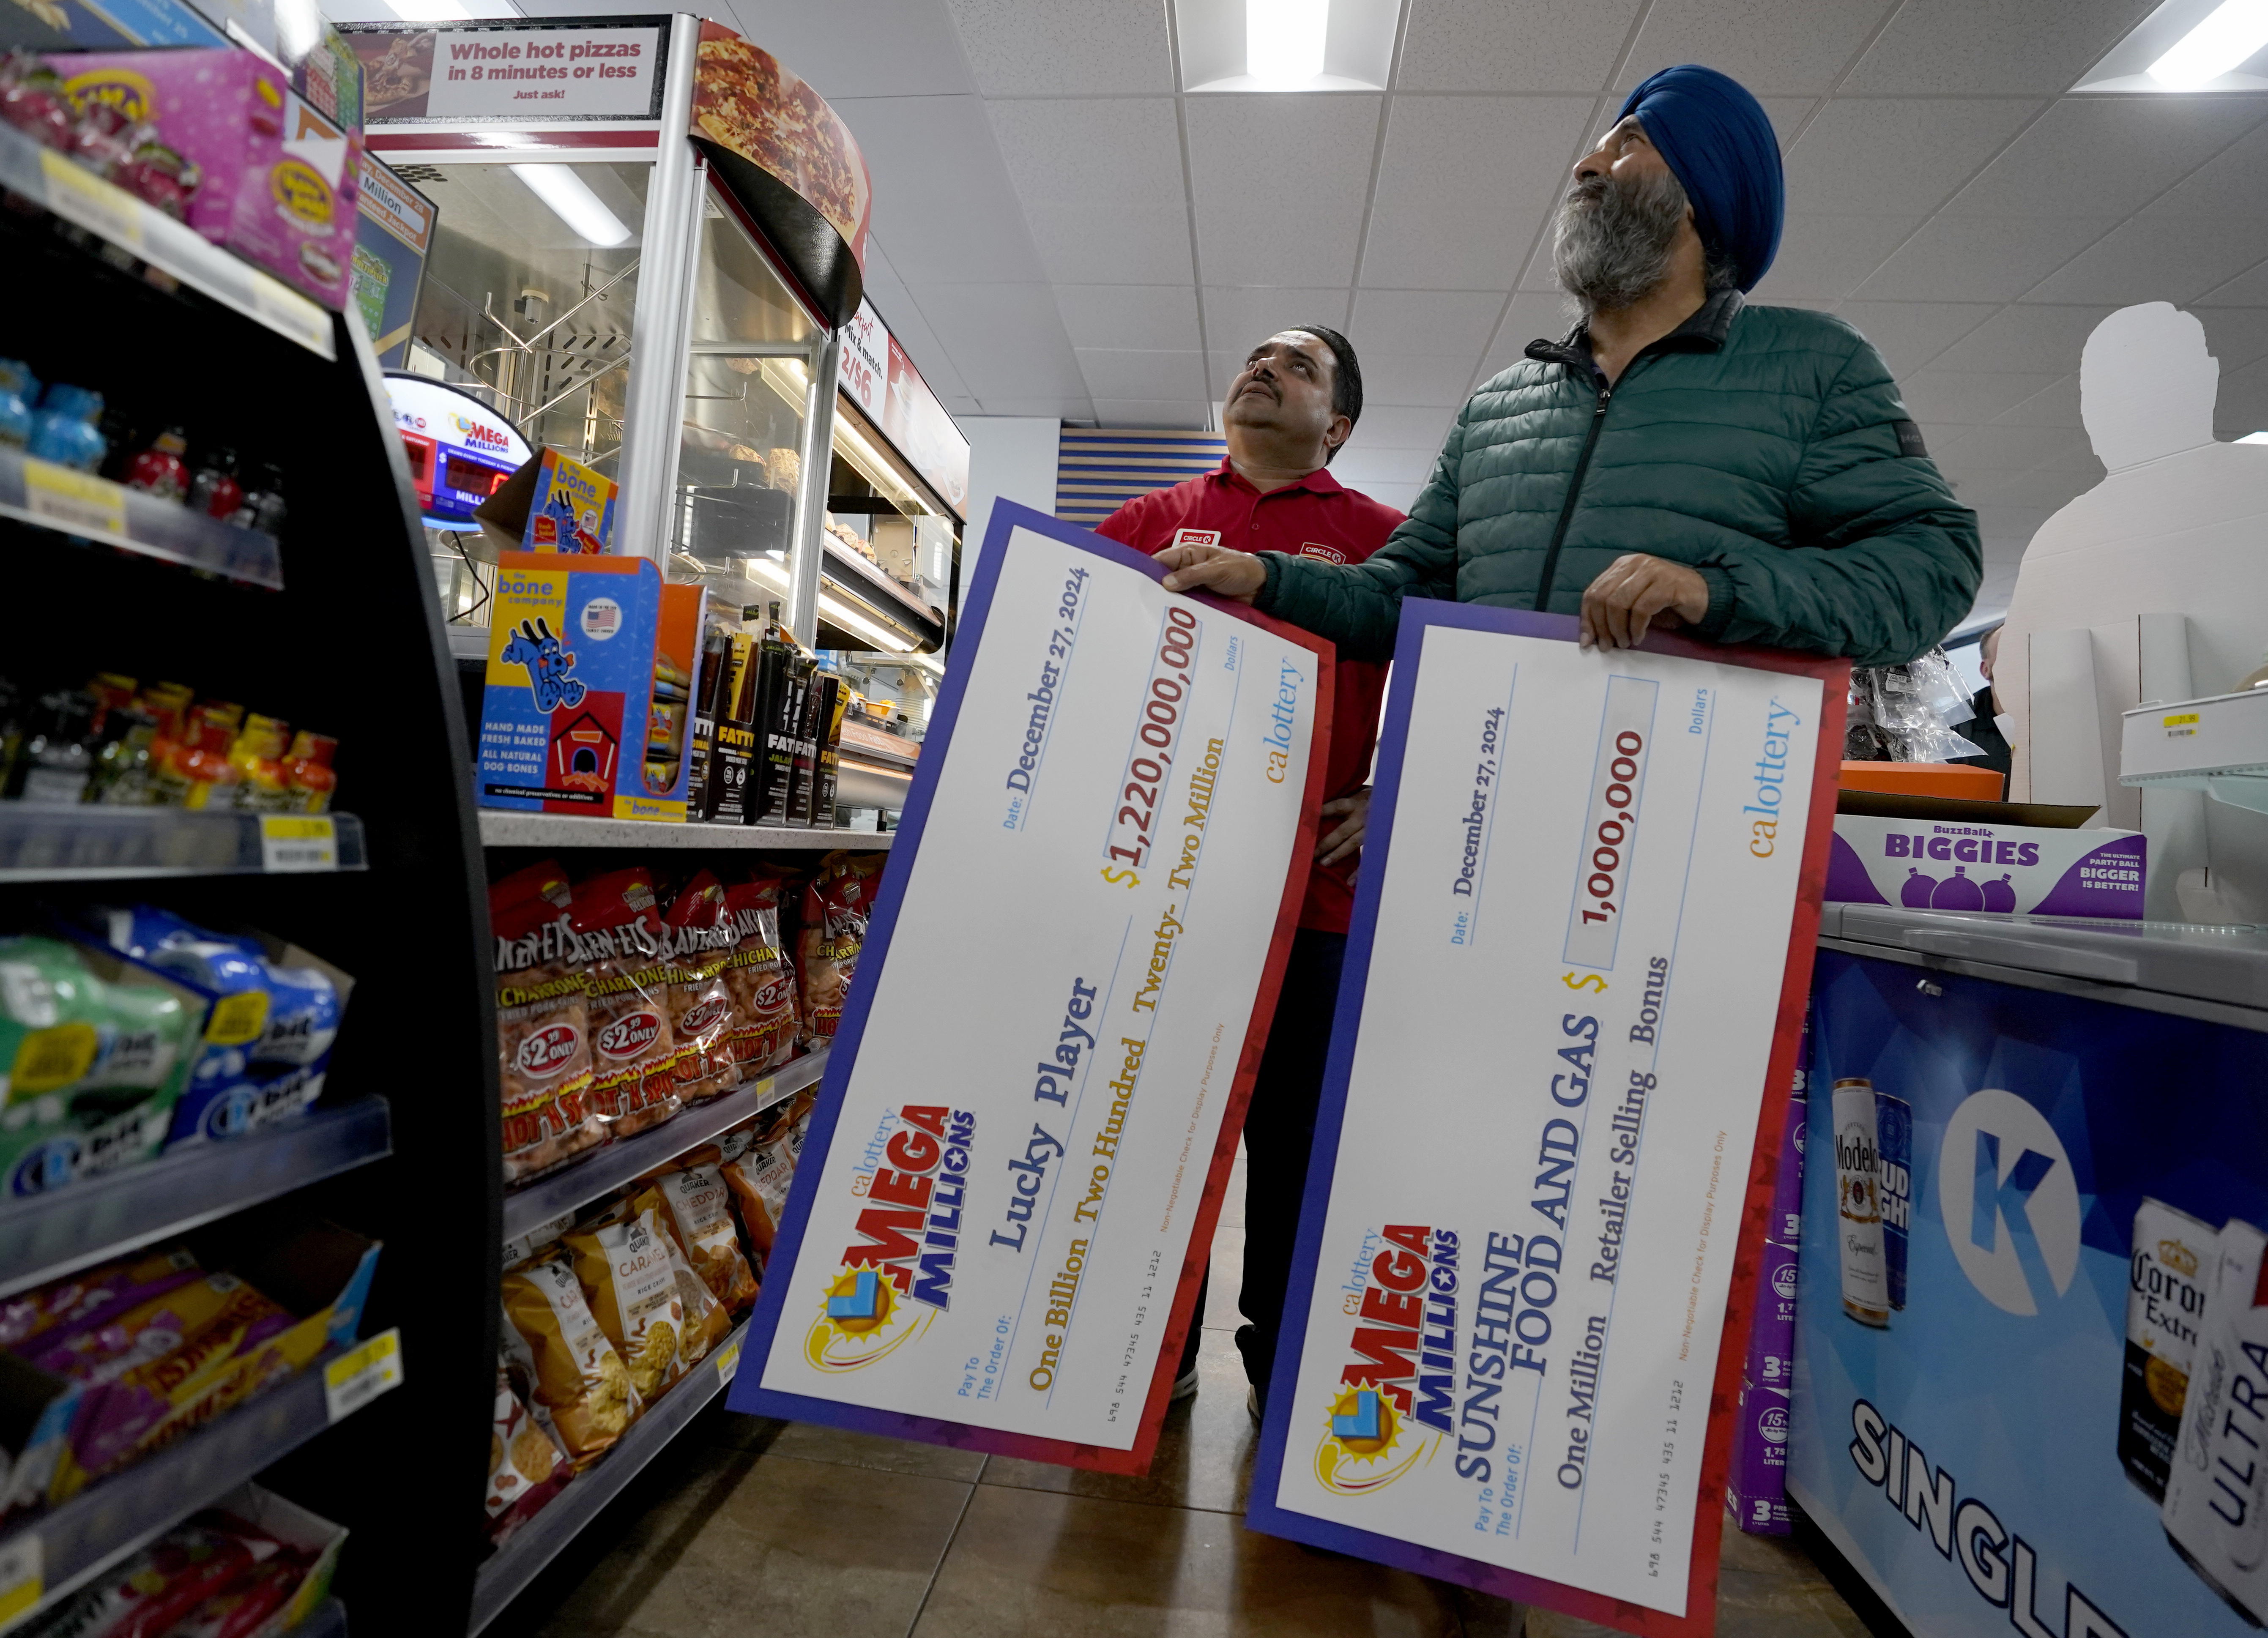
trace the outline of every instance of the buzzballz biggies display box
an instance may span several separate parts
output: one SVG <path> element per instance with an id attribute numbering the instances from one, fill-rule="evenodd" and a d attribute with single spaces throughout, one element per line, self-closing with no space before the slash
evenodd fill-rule
<path id="1" fill-rule="evenodd" d="M 492 808 L 681 822 L 686 808 L 685 731 L 691 671 L 697 655 L 704 594 L 699 586 L 666 586 L 651 560 L 601 556 L 565 558 L 554 553 L 509 552 L 499 555 L 478 763 L 479 802 Z"/>
<path id="2" fill-rule="evenodd" d="M 338 311 L 349 297 L 358 192 L 359 128 L 334 120 L 292 90 L 284 73 L 254 52 L 232 48 L 83 54 L 59 60 L 70 94 L 82 103 L 102 103 L 156 126 L 163 143 L 198 167 L 202 178 L 187 207 L 187 224 L 210 241 L 222 246 Z"/>
<path id="3" fill-rule="evenodd" d="M 529 551 L 600 555 L 611 550 L 616 484 L 593 468 L 548 448 L 541 452 L 534 496 L 528 513 L 523 545 Z"/>
<path id="4" fill-rule="evenodd" d="M 2106 828 L 2066 829 L 1959 822 L 1927 821 L 1837 814 L 1824 898 L 1829 900 L 1903 907 L 2141 920 L 2144 915 L 2146 837 L 2138 832 Z"/>

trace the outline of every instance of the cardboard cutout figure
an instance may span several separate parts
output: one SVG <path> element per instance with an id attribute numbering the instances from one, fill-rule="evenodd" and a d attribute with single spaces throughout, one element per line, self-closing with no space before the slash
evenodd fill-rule
<path id="1" fill-rule="evenodd" d="M 2227 692 L 2258 664 L 2268 638 L 2268 446 L 2216 443 L 2212 433 L 2219 371 L 2198 319 L 2163 302 L 2126 307 L 2105 319 L 2088 340 L 2081 359 L 2082 419 L 2107 477 L 2053 515 L 2033 538 L 2022 561 L 1998 657 L 1994 687 L 2014 751 L 2013 800 L 2102 802 L 2094 823 L 2150 832 L 2150 915 L 2220 922 L 2268 920 L 2268 818 L 2185 792 L 2143 792 L 2117 785 L 2121 714 L 2146 700 L 2193 698 Z"/>

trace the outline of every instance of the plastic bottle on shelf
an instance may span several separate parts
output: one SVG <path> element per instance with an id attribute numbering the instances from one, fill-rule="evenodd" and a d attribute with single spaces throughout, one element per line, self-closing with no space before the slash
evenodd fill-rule
<path id="1" fill-rule="evenodd" d="M 235 806 L 249 811 L 281 812 L 290 804 L 284 753 L 288 724 L 255 714 L 247 718 L 244 727 L 230 748 L 227 758 L 240 777 L 234 792 Z"/>
<path id="2" fill-rule="evenodd" d="M 178 760 L 183 789 L 180 805 L 200 810 L 226 809 L 236 805 L 235 796 L 243 776 L 229 759 L 232 735 L 230 727 L 224 722 L 203 717 L 195 728 L 193 742 Z"/>
<path id="3" fill-rule="evenodd" d="M 151 747 L 159 729 L 156 716 L 137 706 L 114 707 L 106 716 L 87 788 L 86 801 L 109 805 L 151 805 L 157 801 Z"/>
<path id="4" fill-rule="evenodd" d="M 40 392 L 40 382 L 21 361 L 0 357 L 0 443 L 21 449 L 28 444 L 33 431 L 33 410 Z"/>
<path id="5" fill-rule="evenodd" d="M 34 712 L 6 795 L 31 805 L 76 805 L 83 799 L 93 757 L 87 739 L 96 702 L 89 696 L 76 691 L 60 691 L 41 697 Z"/>
<path id="6" fill-rule="evenodd" d="M 239 526 L 247 527 L 279 539 L 286 511 L 282 477 L 278 468 L 272 464 L 261 464 L 254 481 L 245 488 L 241 502 L 229 521 Z"/>
<path id="7" fill-rule="evenodd" d="M 194 476 L 188 502 L 192 510 L 222 521 L 230 521 L 243 503 L 244 492 L 237 476 L 239 464 L 235 450 L 223 446 L 210 450 Z"/>
<path id="8" fill-rule="evenodd" d="M 314 813 L 328 812 L 338 777 L 332 765 L 338 742 L 335 738 L 302 730 L 295 736 L 284 765 L 290 799 L 287 804 L 290 811 Z"/>
<path id="9" fill-rule="evenodd" d="M 107 451 L 107 443 L 96 424 L 104 409 L 103 396 L 86 388 L 59 383 L 48 386 L 33 418 L 27 453 L 58 465 L 90 472 L 99 468 Z"/>
<path id="10" fill-rule="evenodd" d="M 185 499 L 190 475 L 185 457 L 188 444 L 185 430 L 173 426 L 160 434 L 147 449 L 135 455 L 129 463 L 123 481 L 126 486 L 177 503 Z"/>

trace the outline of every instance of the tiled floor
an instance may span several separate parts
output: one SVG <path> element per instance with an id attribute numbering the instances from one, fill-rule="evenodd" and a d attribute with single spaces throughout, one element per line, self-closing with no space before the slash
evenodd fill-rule
<path id="1" fill-rule="evenodd" d="M 1241 1175 L 1234 1179 L 1214 1248 L 1213 1311 L 1205 1317 L 1199 1396 L 1169 1414 L 1151 1473 L 1129 1479 L 706 1411 L 490 1632 L 504 1638 L 1519 1638 L 1525 1613 L 1529 1638 L 1588 1638 L 1605 1630 L 1366 1562 L 1315 1553 L 1242 1527 L 1256 1437 L 1233 1337 L 1241 1234 Z M 1727 1532 L 1719 1630 L 1727 1638 L 1862 1638 L 1863 1627 L 1796 1550 Z"/>

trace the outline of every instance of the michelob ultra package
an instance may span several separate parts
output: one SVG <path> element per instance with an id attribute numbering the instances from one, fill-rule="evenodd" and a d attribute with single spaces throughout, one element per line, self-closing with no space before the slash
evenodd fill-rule
<path id="1" fill-rule="evenodd" d="M 2001 914 L 2029 914 L 2140 920 L 2144 917 L 2145 840 L 2142 833 L 2105 828 L 2066 829 L 1837 814 L 1824 897 L 1830 901 Z"/>
<path id="2" fill-rule="evenodd" d="M 2154 1499 L 2161 1501 L 2191 1377 L 2191 1363 L 2218 1237 L 2207 1224 L 2157 1200 L 2142 1198 L 2133 1224 L 2117 1446 L 2120 1460 L 2131 1480 Z"/>
<path id="3" fill-rule="evenodd" d="M 2210 1271 L 2211 1282 L 2191 1363 L 2161 1509 L 2163 1527 L 2182 1554 L 2222 1598 L 2257 1627 L 2268 1614 L 2268 1294 L 2262 1279 L 2268 1271 L 2268 1236 L 2249 1223 L 2232 1218 L 2220 1232 Z"/>

